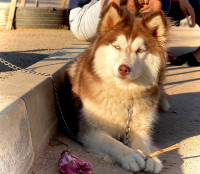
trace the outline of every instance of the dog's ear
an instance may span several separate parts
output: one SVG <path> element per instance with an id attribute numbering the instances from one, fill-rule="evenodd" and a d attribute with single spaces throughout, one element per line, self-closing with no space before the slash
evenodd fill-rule
<path id="1" fill-rule="evenodd" d="M 104 34 L 111 30 L 118 22 L 122 20 L 122 12 L 121 10 L 116 3 L 113 2 L 111 3 L 104 9 L 103 10 L 101 16 L 101 21 L 99 25 L 99 30 L 101 34 Z"/>
<path id="2" fill-rule="evenodd" d="M 165 43 L 167 41 L 168 33 L 170 27 L 170 23 L 168 17 L 167 19 L 162 11 L 157 11 L 159 12 L 156 12 L 146 16 L 143 20 L 144 27 L 145 26 L 146 26 L 153 36 L 157 38 L 160 42 Z"/>

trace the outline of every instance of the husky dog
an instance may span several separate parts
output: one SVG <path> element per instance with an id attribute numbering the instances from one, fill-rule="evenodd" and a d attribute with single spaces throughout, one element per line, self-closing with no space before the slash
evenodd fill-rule
<path id="1" fill-rule="evenodd" d="M 97 34 L 87 50 L 70 65 L 67 70 L 72 88 L 72 92 L 80 102 L 79 106 L 79 130 L 77 138 L 87 149 L 104 157 L 108 157 L 119 164 L 124 168 L 133 172 L 143 171 L 153 173 L 159 173 L 162 168 L 162 164 L 157 157 L 149 158 L 147 157 L 154 149 L 151 140 L 152 125 L 156 120 L 158 107 L 166 64 L 167 51 L 166 50 L 166 45 L 169 28 L 169 22 L 161 11 L 136 17 L 131 16 L 125 8 L 118 7 L 115 3 L 112 3 L 102 11 L 100 23 L 97 29 Z M 123 144 L 128 140 L 129 146 Z"/>

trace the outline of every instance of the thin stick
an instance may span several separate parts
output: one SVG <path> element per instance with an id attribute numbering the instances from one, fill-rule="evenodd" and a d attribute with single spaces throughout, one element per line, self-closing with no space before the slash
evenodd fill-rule
<path id="1" fill-rule="evenodd" d="M 24 7 L 25 7 L 26 0 L 21 0 L 21 6 Z"/>
<path id="2" fill-rule="evenodd" d="M 64 8 L 66 3 L 66 0 L 62 0 L 61 7 L 62 8 Z"/>
<path id="3" fill-rule="evenodd" d="M 38 0 L 35 0 L 35 5 L 37 8 L 39 3 Z"/>
<path id="4" fill-rule="evenodd" d="M 152 153 L 147 156 L 152 157 L 153 157 L 166 152 L 174 150 L 179 148 L 179 144 L 176 144 L 174 145 L 164 149 L 162 149 L 158 151 Z"/>
<path id="5" fill-rule="evenodd" d="M 12 0 L 11 3 L 9 13 L 8 19 L 6 27 L 6 30 L 11 30 L 13 24 L 14 14 L 15 16 L 15 11 L 17 3 L 17 0 Z"/>

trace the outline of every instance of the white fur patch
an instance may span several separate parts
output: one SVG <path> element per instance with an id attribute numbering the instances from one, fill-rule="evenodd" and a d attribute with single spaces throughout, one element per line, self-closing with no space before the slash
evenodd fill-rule
<path id="1" fill-rule="evenodd" d="M 155 158 L 151 158 L 147 159 L 145 168 L 145 172 L 158 174 L 162 170 L 163 166 L 161 162 L 158 158 L 154 157 Z"/>
<path id="2" fill-rule="evenodd" d="M 118 85 L 125 83 L 127 88 L 127 83 L 133 85 L 129 82 L 134 82 L 138 83 L 142 85 L 154 85 L 157 80 L 161 62 L 158 57 L 149 53 L 145 45 L 145 41 L 141 38 L 138 37 L 132 41 L 126 39 L 125 35 L 120 35 L 117 40 L 109 45 L 104 45 L 99 47 L 96 52 L 94 62 L 94 69 L 97 74 L 103 79 L 115 80 Z M 123 64 L 130 67 L 130 73 L 124 79 L 120 78 L 120 75 L 118 71 L 119 66 Z M 142 52 L 138 52 L 138 50 L 142 50 Z"/>
<path id="3" fill-rule="evenodd" d="M 135 52 L 139 49 L 143 49 L 146 50 L 145 43 L 144 45 L 144 40 L 141 38 L 137 37 L 131 44 L 131 48 L 133 52 Z"/>
<path id="4" fill-rule="evenodd" d="M 112 44 L 112 45 L 116 45 L 120 46 L 121 49 L 125 51 L 125 50 L 127 47 L 129 43 L 128 42 L 126 39 L 127 38 L 123 35 L 119 35 L 121 36 L 118 36 L 117 40 L 113 43 Z"/>
<path id="5" fill-rule="evenodd" d="M 155 16 L 148 24 L 149 29 L 150 28 L 154 28 L 158 26 L 163 23 L 162 20 L 161 16 Z"/>
<path id="6" fill-rule="evenodd" d="M 165 27 L 162 20 L 161 16 L 159 15 L 160 16 L 156 16 L 146 25 L 152 30 L 153 30 L 157 28 L 157 37 L 159 41 L 163 43 L 164 42 L 166 41 L 165 31 L 166 33 Z"/>

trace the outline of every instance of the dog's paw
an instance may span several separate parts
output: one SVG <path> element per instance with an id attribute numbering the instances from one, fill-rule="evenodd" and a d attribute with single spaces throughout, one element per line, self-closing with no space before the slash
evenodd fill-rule
<path id="1" fill-rule="evenodd" d="M 133 172 L 138 172 L 144 169 L 145 167 L 145 159 L 143 154 L 138 151 L 136 151 L 132 150 L 131 153 L 130 153 L 123 157 L 121 164 L 122 164 L 122 167 Z"/>
<path id="2" fill-rule="evenodd" d="M 163 166 L 161 162 L 158 158 L 154 157 L 155 158 L 148 158 L 146 161 L 145 169 L 144 170 L 145 172 L 157 174 L 161 172 Z"/>

